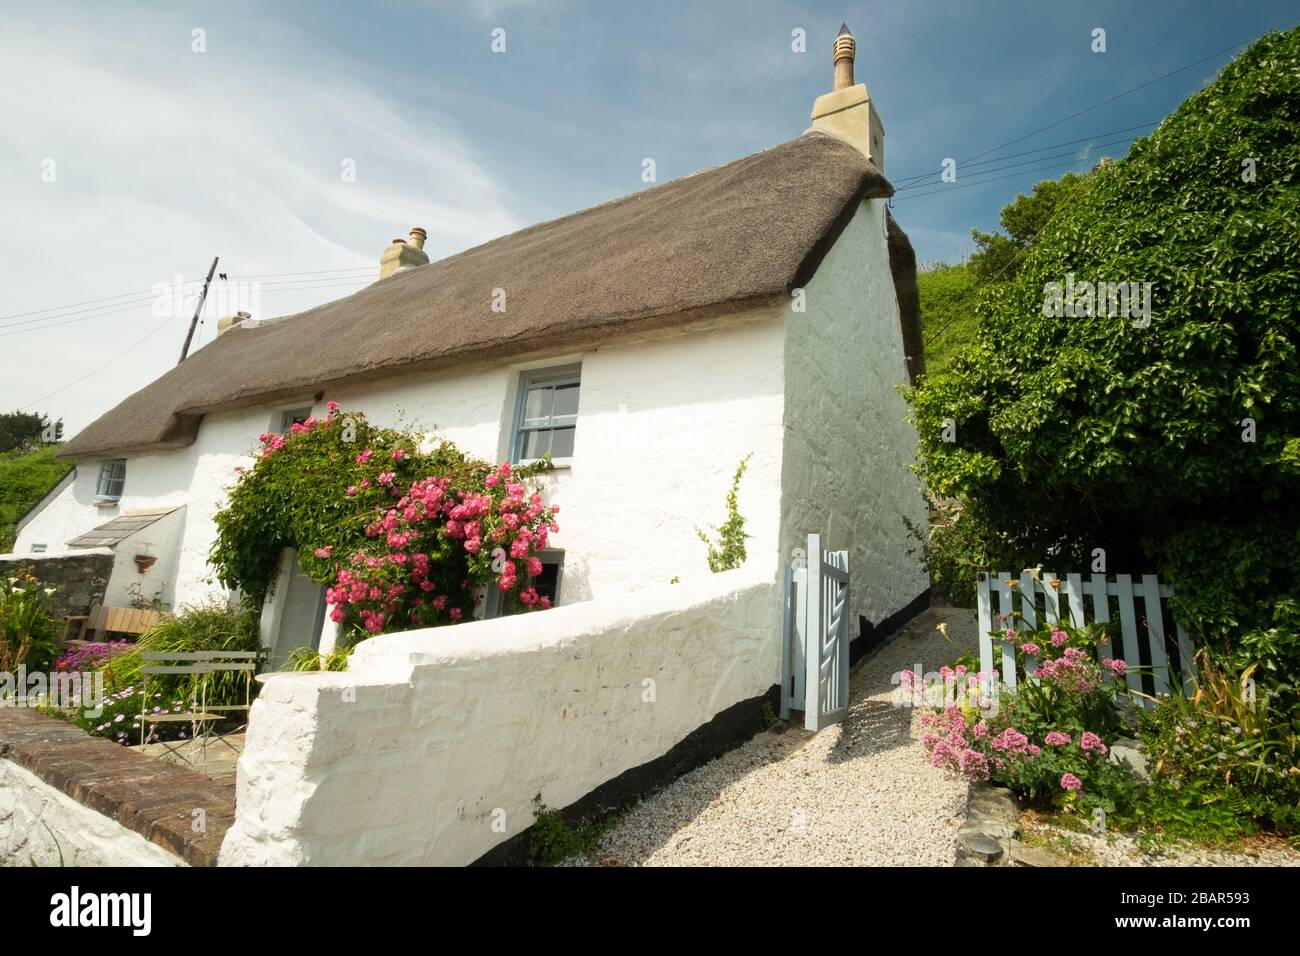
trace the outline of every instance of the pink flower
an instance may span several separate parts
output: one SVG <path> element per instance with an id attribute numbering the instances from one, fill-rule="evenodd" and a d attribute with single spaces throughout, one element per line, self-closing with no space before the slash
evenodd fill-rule
<path id="1" fill-rule="evenodd" d="M 460 620 L 464 614 L 460 608 L 452 608 L 448 613 L 451 620 L 456 621 Z"/>
<path id="2" fill-rule="evenodd" d="M 327 546 L 325 547 L 319 548 L 314 551 L 314 555 L 316 558 L 325 559 L 330 558 L 332 554 L 332 546 Z"/>
<path id="3" fill-rule="evenodd" d="M 339 402 L 331 400 L 327 402 L 326 407 L 329 412 L 337 412 L 340 407 Z"/>
<path id="4" fill-rule="evenodd" d="M 403 448 L 397 447 L 390 452 L 390 458 L 394 461 L 399 461 L 403 459 L 406 453 Z"/>
<path id="5" fill-rule="evenodd" d="M 1083 787 L 1081 780 L 1073 774 L 1069 773 L 1064 773 L 1060 779 L 1060 786 L 1064 789 L 1072 791 L 1082 791 Z"/>
<path id="6" fill-rule="evenodd" d="M 355 460 L 357 464 L 365 464 L 373 457 L 373 450 L 368 448 L 356 456 Z"/>
<path id="7" fill-rule="evenodd" d="M 1007 628 L 1004 633 L 1005 639 L 1009 641 L 1014 641 L 1017 636 L 1017 631 L 1013 628 Z"/>
<path id="8" fill-rule="evenodd" d="M 1117 676 L 1125 676 L 1127 664 L 1123 659 L 1115 658 L 1109 658 L 1102 661 L 1102 665 L 1108 669 Z"/>
<path id="9" fill-rule="evenodd" d="M 1058 731 L 1051 731 L 1044 737 L 1044 744 L 1055 746 L 1061 746 L 1071 744 L 1072 738 L 1068 735 Z"/>
<path id="10" fill-rule="evenodd" d="M 354 485 L 350 485 L 346 490 L 346 496 L 355 496 L 358 492 L 358 488 Z"/>
<path id="11" fill-rule="evenodd" d="M 388 486 L 392 484 L 395 478 L 395 472 L 387 471 L 379 474 L 376 479 L 380 485 Z"/>
<path id="12" fill-rule="evenodd" d="M 1062 647 L 1068 640 L 1068 634 L 1062 630 L 1056 629 L 1051 630 L 1051 643 L 1056 647 Z"/>
<path id="13" fill-rule="evenodd" d="M 1082 733 L 1080 740 L 1080 748 L 1085 751 L 1095 751 L 1101 754 L 1106 754 L 1108 749 L 1099 736 L 1091 732 L 1086 731 Z"/>
<path id="14" fill-rule="evenodd" d="M 1037 656 L 1040 652 L 1040 648 L 1035 644 L 1031 642 L 1027 642 L 1019 646 L 1020 651 L 1028 656 Z"/>

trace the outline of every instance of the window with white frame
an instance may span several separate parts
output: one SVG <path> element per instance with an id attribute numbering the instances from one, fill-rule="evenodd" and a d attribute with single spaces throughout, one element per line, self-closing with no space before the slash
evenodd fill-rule
<path id="1" fill-rule="evenodd" d="M 580 386 L 580 365 L 525 371 L 521 374 L 512 438 L 511 459 L 516 463 L 533 461 L 549 453 L 554 461 L 567 461 L 573 455 Z"/>
<path id="2" fill-rule="evenodd" d="M 520 591 L 531 585 L 536 591 L 539 597 L 548 599 L 550 607 L 557 606 L 560 601 L 564 551 L 549 551 L 537 554 L 542 563 L 542 571 L 538 576 L 524 581 Z M 489 588 L 485 615 L 488 619 L 520 613 L 530 609 L 513 596 L 504 596 L 493 584 Z"/>
<path id="3" fill-rule="evenodd" d="M 288 434 L 295 423 L 299 424 L 306 421 L 312 414 L 312 409 L 309 405 L 308 407 L 284 410 L 281 414 L 278 432 L 282 434 Z"/>
<path id="4" fill-rule="evenodd" d="M 122 496 L 126 472 L 126 459 L 114 459 L 101 462 L 97 483 L 96 498 L 103 501 L 116 501 Z"/>

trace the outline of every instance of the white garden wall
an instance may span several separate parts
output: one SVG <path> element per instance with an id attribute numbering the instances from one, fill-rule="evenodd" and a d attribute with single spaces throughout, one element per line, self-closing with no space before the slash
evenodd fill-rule
<path id="1" fill-rule="evenodd" d="M 769 569 L 744 569 L 541 613 L 373 638 L 358 647 L 345 674 L 282 674 L 268 678 L 253 710 L 245 749 L 239 761 L 236 819 L 222 846 L 221 865 L 468 864 L 532 823 L 535 794 L 551 807 L 564 808 L 619 774 L 659 757 L 730 705 L 761 695 L 779 680 L 780 592 Z"/>
<path id="2" fill-rule="evenodd" d="M 29 866 L 33 861 L 41 867 L 74 866 L 185 866 L 184 861 L 110 818 L 75 801 L 31 772 L 7 760 L 0 759 L 0 866 Z"/>
<path id="3" fill-rule="evenodd" d="M 781 559 L 788 562 L 792 548 L 804 546 L 807 534 L 821 532 L 825 548 L 850 551 L 852 610 L 875 624 L 908 605 L 930 585 L 922 563 L 919 542 L 908 534 L 905 518 L 920 530 L 926 526 L 927 514 L 920 479 L 907 467 L 915 461 L 917 438 L 897 386 L 907 382 L 901 326 L 884 233 L 884 203 L 879 200 L 864 201 L 805 289 L 806 312 L 787 307 L 785 323 L 786 433 L 781 482 Z"/>

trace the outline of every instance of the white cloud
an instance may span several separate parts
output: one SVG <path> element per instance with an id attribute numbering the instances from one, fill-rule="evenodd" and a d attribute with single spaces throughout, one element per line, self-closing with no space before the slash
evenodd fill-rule
<path id="1" fill-rule="evenodd" d="M 231 276 L 356 269 L 369 271 L 307 279 L 296 287 L 263 285 L 259 304 L 263 317 L 291 313 L 345 294 L 375 279 L 379 254 L 390 239 L 418 224 L 427 228 L 432 259 L 519 228 L 513 196 L 490 176 L 460 130 L 428 108 L 413 108 L 405 85 L 369 90 L 344 58 L 309 49 L 303 38 L 265 24 L 239 35 L 213 21 L 205 54 L 191 53 L 189 25 L 155 17 L 133 23 L 96 22 L 93 16 L 70 18 L 53 33 L 45 21 L 7 23 L 0 55 L 0 207 L 6 210 L 0 250 L 8 279 L 0 293 L 0 317 L 105 297 L 170 281 L 178 271 L 191 281 L 201 279 L 214 253 Z M 146 303 L 130 312 L 66 324 L 47 316 L 41 331 L 5 335 L 27 319 L 0 319 L 0 347 L 7 353 L 0 385 L 0 407 L 21 407 L 90 372 L 160 323 Z M 186 322 L 180 318 L 115 364 L 39 408 L 63 416 L 70 434 L 175 363 Z M 41 181 L 42 161 L 55 160 L 56 182 Z M 356 182 L 342 181 L 343 160 L 356 160 Z M 202 338 L 210 342 L 217 316 L 209 315 Z"/>

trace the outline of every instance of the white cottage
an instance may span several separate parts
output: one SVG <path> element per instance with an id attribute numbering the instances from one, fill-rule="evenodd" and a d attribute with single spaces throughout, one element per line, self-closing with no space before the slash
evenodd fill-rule
<path id="1" fill-rule="evenodd" d="M 440 261 L 428 262 L 421 228 L 383 252 L 378 282 L 353 295 L 286 318 L 224 320 L 218 338 L 79 432 L 60 453 L 77 461 L 76 477 L 24 521 L 15 552 L 54 551 L 107 544 L 119 553 L 105 603 L 122 605 L 132 593 L 176 607 L 220 594 L 206 561 L 226 488 L 257 448 L 259 434 L 323 412 L 332 399 L 382 425 L 419 421 L 482 459 L 522 460 L 549 449 L 559 467 L 548 479 L 550 500 L 563 506 L 545 583 L 561 606 L 710 574 L 695 528 L 722 519 L 725 495 L 739 460 L 752 455 L 738 498 L 750 534 L 748 563 L 776 572 L 808 532 L 821 532 L 831 548 L 849 550 L 854 573 L 853 610 L 869 626 L 895 615 L 924 595 L 929 582 L 906 526 L 924 527 L 926 512 L 918 479 L 909 471 L 917 443 L 897 388 L 922 372 L 914 254 L 885 207 L 892 188 L 883 176 L 883 125 L 865 85 L 853 83 L 853 38 L 844 31 L 835 44 L 835 89 L 815 101 L 810 131 L 765 151 L 503 237 Z M 283 575 L 263 618 L 265 640 L 278 649 L 333 641 L 320 588 L 297 573 L 294 554 L 286 550 Z M 539 417 L 522 414 L 534 399 Z"/>

